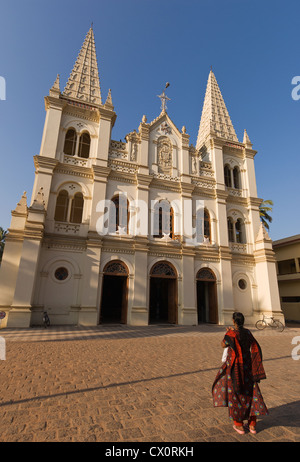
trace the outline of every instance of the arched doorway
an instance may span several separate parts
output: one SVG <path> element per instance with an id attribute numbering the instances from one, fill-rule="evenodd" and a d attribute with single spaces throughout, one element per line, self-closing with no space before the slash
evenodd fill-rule
<path id="1" fill-rule="evenodd" d="M 196 276 L 197 290 L 197 301 L 198 323 L 218 323 L 218 312 L 217 297 L 216 282 L 216 278 L 213 272 L 208 268 L 203 268 L 198 271 Z"/>
<path id="2" fill-rule="evenodd" d="M 99 323 L 121 323 L 126 324 L 127 320 L 128 289 L 128 269 L 123 262 L 113 260 L 106 265 L 104 269 L 102 289 L 102 294 L 100 310 L 100 318 Z"/>
<path id="3" fill-rule="evenodd" d="M 149 323 L 165 322 L 175 324 L 177 324 L 178 320 L 177 286 L 177 274 L 175 268 L 168 262 L 162 261 L 155 264 L 150 271 L 150 292 L 149 315 Z"/>

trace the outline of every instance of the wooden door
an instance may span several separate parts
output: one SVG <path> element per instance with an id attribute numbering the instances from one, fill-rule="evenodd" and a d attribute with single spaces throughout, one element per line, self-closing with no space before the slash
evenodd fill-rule
<path id="1" fill-rule="evenodd" d="M 128 295 L 128 277 L 122 277 L 123 281 L 122 282 L 122 300 L 121 319 L 121 323 L 126 325 L 127 321 Z"/>
<path id="2" fill-rule="evenodd" d="M 168 279 L 168 322 L 173 324 L 177 324 L 177 297 L 176 284 L 176 280 L 174 279 Z"/>
<path id="3" fill-rule="evenodd" d="M 218 311 L 217 300 L 216 287 L 216 283 L 214 282 L 209 282 L 208 285 L 208 290 L 209 310 L 209 322 L 212 323 L 217 324 L 218 322 Z"/>

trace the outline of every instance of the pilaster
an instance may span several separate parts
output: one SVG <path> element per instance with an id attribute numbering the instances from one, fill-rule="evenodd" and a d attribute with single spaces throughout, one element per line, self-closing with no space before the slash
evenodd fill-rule
<path id="1" fill-rule="evenodd" d="M 272 242 L 268 235 L 268 234 L 262 223 L 261 224 L 255 243 L 254 255 L 256 266 L 256 274 L 258 298 L 258 307 L 259 313 L 256 313 L 257 318 L 256 320 L 261 318 L 260 313 L 266 313 L 273 314 L 283 322 L 284 322 L 284 317 L 281 308 L 277 276 L 275 254 L 272 247 Z"/>
<path id="2" fill-rule="evenodd" d="M 142 237 L 136 237 L 134 260 L 134 264 L 135 268 L 134 273 L 134 278 L 132 286 L 133 294 L 133 303 L 130 311 L 128 314 L 128 322 L 132 325 L 148 325 L 149 321 L 149 314 L 147 301 L 148 299 L 147 295 L 149 292 L 148 261 L 148 248 L 147 244 L 148 240 Z"/>
<path id="3" fill-rule="evenodd" d="M 26 192 L 24 192 L 21 199 L 17 205 L 16 209 L 12 213 L 12 217 L 9 232 L 6 238 L 6 242 L 1 264 L 0 269 L 0 309 L 5 312 L 9 311 L 13 301 L 15 284 L 16 284 L 22 251 L 24 236 L 24 231 L 26 223 L 28 210 L 27 207 L 27 203 Z M 7 322 L 7 316 L 4 321 Z"/>
<path id="4" fill-rule="evenodd" d="M 139 171 L 141 174 L 148 175 L 149 173 L 149 158 L 148 160 L 149 153 L 149 149 L 150 129 L 150 125 L 147 123 L 142 121 L 140 124 L 139 129 L 139 133 L 141 138 L 140 157 L 140 166 Z"/>
<path id="5" fill-rule="evenodd" d="M 186 183 L 190 183 L 191 181 L 190 175 L 189 148 L 189 135 L 185 133 L 181 133 L 181 163 L 180 167 L 181 173 L 181 180 Z"/>
<path id="6" fill-rule="evenodd" d="M 98 225 L 99 225 L 98 221 L 102 212 L 104 213 L 104 202 L 106 199 L 106 193 L 107 181 L 110 170 L 108 167 L 98 166 L 94 165 L 92 167 L 94 179 L 92 195 L 91 214 L 89 231 L 94 232 L 99 232 Z M 100 202 L 100 207 L 98 206 Z"/>
<path id="7" fill-rule="evenodd" d="M 66 104 L 66 102 L 58 97 L 49 96 L 45 97 L 45 102 L 46 116 L 43 133 L 40 151 L 40 156 L 50 157 L 54 159 L 56 156 L 58 139 L 59 131 L 61 123 L 62 111 Z"/>
<path id="8" fill-rule="evenodd" d="M 7 323 L 7 327 L 29 327 L 31 318 L 31 310 L 34 293 L 35 283 L 41 246 L 44 230 L 45 211 L 44 207 L 42 191 L 39 191 L 31 207 L 28 208 L 28 213 L 26 223 L 24 230 L 22 251 L 19 263 L 13 299 Z"/>
<path id="9" fill-rule="evenodd" d="M 197 318 L 197 312 L 196 293 L 195 284 L 194 261 L 194 253 L 190 251 L 183 251 L 182 258 L 182 279 L 178 281 L 178 284 L 181 285 L 181 296 L 180 298 L 181 306 L 178 307 L 178 323 L 181 325 L 196 325 L 198 321 Z"/>
<path id="10" fill-rule="evenodd" d="M 110 145 L 111 136 L 111 132 L 115 122 L 116 118 L 116 114 L 111 107 L 102 106 L 98 109 L 100 117 L 98 136 L 98 141 L 97 152 L 95 161 L 95 165 L 102 167 L 107 167 L 108 163 L 108 157 Z"/>
<path id="11" fill-rule="evenodd" d="M 101 257 L 102 240 L 97 233 L 89 232 L 88 235 L 85 254 L 85 259 L 83 275 L 82 288 L 81 308 L 78 314 L 78 325 L 90 326 L 97 325 L 99 308 L 98 304 L 99 280 L 100 265 Z"/>
<path id="12" fill-rule="evenodd" d="M 58 163 L 59 160 L 43 156 L 34 156 L 35 174 L 35 179 L 32 194 L 31 203 L 36 196 L 41 187 L 43 190 L 43 198 L 46 210 L 48 207 L 48 203 L 50 195 L 52 179 L 54 170 Z"/>

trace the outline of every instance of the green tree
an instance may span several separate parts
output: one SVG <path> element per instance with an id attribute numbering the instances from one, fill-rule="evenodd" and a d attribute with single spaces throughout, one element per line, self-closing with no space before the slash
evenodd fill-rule
<path id="1" fill-rule="evenodd" d="M 268 231 L 269 229 L 269 223 L 273 222 L 272 221 L 272 217 L 269 214 L 269 212 L 272 212 L 273 202 L 272 200 L 264 200 L 261 204 L 259 208 L 260 214 L 260 218 L 263 224 Z"/>
<path id="2" fill-rule="evenodd" d="M 5 239 L 8 233 L 8 231 L 4 230 L 1 226 L 0 228 L 0 262 L 1 262 L 4 249 L 5 243 Z"/>

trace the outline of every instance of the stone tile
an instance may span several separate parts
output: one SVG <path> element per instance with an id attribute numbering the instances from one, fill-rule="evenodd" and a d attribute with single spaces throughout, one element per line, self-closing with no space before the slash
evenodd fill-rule
<path id="1" fill-rule="evenodd" d="M 213 408 L 211 396 L 211 385 L 220 366 L 220 341 L 224 334 L 224 327 L 204 325 L 163 329 L 158 326 L 135 327 L 125 326 L 98 326 L 94 328 L 72 327 L 57 328 L 53 327 L 45 332 L 38 329 L 3 329 L 0 334 L 7 340 L 7 360 L 1 362 L 0 377 L 0 435 L 3 442 L 41 441 L 115 442 L 130 441 L 163 442 L 241 441 L 250 442 L 279 441 L 299 441 L 300 383 L 298 377 L 298 363 L 291 358 L 292 338 L 300 333 L 300 329 L 287 329 L 281 334 L 272 331 L 260 333 L 254 332 L 263 350 L 267 380 L 261 382 L 260 387 L 271 414 L 259 419 L 257 435 L 238 435 L 232 428 L 226 408 Z"/>

